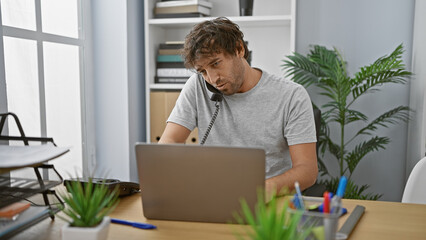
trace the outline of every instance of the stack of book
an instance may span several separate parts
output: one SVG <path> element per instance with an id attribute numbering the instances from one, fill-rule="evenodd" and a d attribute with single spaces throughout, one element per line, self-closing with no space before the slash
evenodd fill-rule
<path id="1" fill-rule="evenodd" d="M 185 83 L 187 80 L 194 72 L 185 68 L 183 59 L 181 53 L 184 43 L 179 41 L 180 42 L 170 42 L 160 43 L 156 62 L 157 66 L 156 72 L 155 83 Z"/>
<path id="2" fill-rule="evenodd" d="M 171 18 L 194 17 L 199 17 L 210 16 L 210 11 L 212 7 L 212 3 L 207 0 L 176 0 L 170 1 L 164 0 L 156 3 L 154 10 L 155 18 Z"/>

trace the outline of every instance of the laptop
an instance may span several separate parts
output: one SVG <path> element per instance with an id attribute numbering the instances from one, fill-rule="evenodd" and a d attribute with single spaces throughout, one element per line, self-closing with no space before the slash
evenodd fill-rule
<path id="1" fill-rule="evenodd" d="M 136 143 L 136 153 L 140 187 L 141 187 L 143 212 L 145 217 L 149 219 L 207 222 L 226 223 L 235 220 L 233 213 L 241 212 L 240 200 L 245 199 L 253 211 L 257 198 L 258 188 L 264 187 L 265 179 L 265 153 L 263 149 L 217 146 L 209 146 L 174 144 L 158 144 Z"/>

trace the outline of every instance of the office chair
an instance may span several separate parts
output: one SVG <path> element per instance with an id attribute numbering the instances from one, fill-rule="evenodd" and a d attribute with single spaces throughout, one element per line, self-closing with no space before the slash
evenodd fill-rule
<path id="1" fill-rule="evenodd" d="M 426 157 L 424 157 L 415 165 L 411 172 L 406 184 L 403 194 L 401 203 L 411 203 L 426 204 Z"/>
<path id="2" fill-rule="evenodd" d="M 316 183 L 303 191 L 303 195 L 307 196 L 322 197 L 324 192 L 326 191 L 326 187 L 323 185 L 316 182 Z M 316 147 L 317 156 L 318 156 L 318 152 L 319 146 L 318 142 L 319 140 L 319 136 L 321 124 L 321 112 L 319 109 L 315 108 L 313 110 L 314 114 L 314 118 L 316 131 L 317 142 Z"/>

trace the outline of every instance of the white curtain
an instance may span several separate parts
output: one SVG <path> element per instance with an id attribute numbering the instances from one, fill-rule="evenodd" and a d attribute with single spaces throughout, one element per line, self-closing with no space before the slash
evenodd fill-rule
<path id="1" fill-rule="evenodd" d="M 410 108 L 415 110 L 409 123 L 407 147 L 406 178 L 407 179 L 414 166 L 419 160 L 425 156 L 426 152 L 426 70 L 425 66 L 426 60 L 426 1 L 422 0 L 416 0 L 415 5 L 414 27 L 413 36 L 412 68 L 414 75 L 411 81 L 410 92 Z"/>

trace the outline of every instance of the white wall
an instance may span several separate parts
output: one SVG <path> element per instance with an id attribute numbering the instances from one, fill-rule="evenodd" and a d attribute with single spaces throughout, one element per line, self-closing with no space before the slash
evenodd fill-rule
<path id="1" fill-rule="evenodd" d="M 416 0 L 415 5 L 415 16 L 413 40 L 413 65 L 412 70 L 415 75 L 411 83 L 410 98 L 410 108 L 415 109 L 416 110 L 409 125 L 408 140 L 406 174 L 406 179 L 407 179 L 416 163 L 425 156 L 426 146 L 426 70 L 424 66 L 426 59 L 426 1 L 422 0 Z"/>
<path id="2" fill-rule="evenodd" d="M 7 97 L 6 86 L 5 73 L 4 58 L 0 58 L 0 113 L 3 113 L 8 112 L 7 107 Z M 0 55 L 3 56 L 3 38 L 1 38 L 0 41 Z M 5 128 L 5 132 L 2 133 L 5 135 L 9 132 L 7 132 L 7 128 Z M 3 35 L 2 33 L 3 31 L 1 27 L 0 32 L 1 36 Z M 1 131 L 0 133 L 1 135 Z"/>
<path id="3" fill-rule="evenodd" d="M 349 73 L 355 73 L 360 67 L 370 64 L 378 58 L 393 51 L 399 44 L 403 43 L 405 50 L 403 57 L 408 69 L 411 69 L 412 36 L 413 30 L 414 0 L 299 0 L 297 8 L 296 51 L 303 54 L 308 53 L 309 45 L 318 44 L 330 47 L 335 47 L 342 52 L 344 57 L 347 61 Z M 386 149 L 366 156 L 359 164 L 353 176 L 354 180 L 360 184 L 371 184 L 369 191 L 384 194 L 381 200 L 400 201 L 405 182 L 405 168 L 407 143 L 407 124 L 401 124 L 387 129 L 379 128 L 377 135 L 390 137 L 391 142 Z M 409 84 L 404 85 L 391 85 L 383 87 L 381 92 L 362 97 L 354 107 L 365 113 L 371 120 L 388 110 L 400 105 L 409 105 Z M 319 97 L 313 90 L 309 90 L 313 101 L 318 104 L 324 103 L 323 98 Z M 347 129 L 348 133 L 353 133 L 362 127 L 358 125 Z"/>
<path id="4" fill-rule="evenodd" d="M 96 153 L 96 160 L 98 173 L 105 173 L 97 177 L 104 177 L 115 178 L 124 181 L 129 181 L 130 176 L 129 171 L 129 123 L 128 100 L 127 29 L 127 1 L 105 0 L 92 0 L 93 34 L 93 51 L 95 90 Z M 106 171 L 108 176 L 104 176 Z"/>

